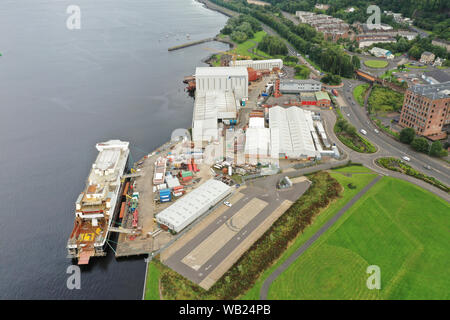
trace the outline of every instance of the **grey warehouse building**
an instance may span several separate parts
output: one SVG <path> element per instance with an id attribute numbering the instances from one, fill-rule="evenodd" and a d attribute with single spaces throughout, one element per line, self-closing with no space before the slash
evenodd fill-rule
<path id="1" fill-rule="evenodd" d="M 309 79 L 305 80 L 281 80 L 280 83 L 280 91 L 281 93 L 290 94 L 298 94 L 302 92 L 312 92 L 321 91 L 322 86 L 321 82 L 315 80 Z"/>

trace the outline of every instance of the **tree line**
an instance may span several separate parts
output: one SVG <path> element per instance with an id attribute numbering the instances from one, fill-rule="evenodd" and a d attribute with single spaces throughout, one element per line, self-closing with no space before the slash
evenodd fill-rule
<path id="1" fill-rule="evenodd" d="M 261 23 L 256 19 L 250 16 L 245 14 L 238 15 L 240 16 L 230 18 L 224 28 L 220 31 L 222 34 L 229 35 L 234 42 L 240 43 L 244 42 L 248 39 L 252 39 L 255 33 L 262 30 Z"/>

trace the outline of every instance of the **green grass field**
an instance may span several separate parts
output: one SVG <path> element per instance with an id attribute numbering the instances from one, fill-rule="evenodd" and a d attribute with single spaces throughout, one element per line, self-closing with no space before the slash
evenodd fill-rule
<path id="1" fill-rule="evenodd" d="M 294 252 L 302 245 L 316 232 L 332 217 L 363 188 L 375 178 L 376 174 L 356 174 L 351 176 L 347 176 L 337 171 L 339 170 L 344 172 L 346 168 L 341 168 L 331 172 L 331 176 L 337 180 L 344 188 L 341 198 L 331 203 L 326 209 L 319 213 L 314 222 L 299 236 L 295 240 L 282 255 L 278 261 L 265 271 L 261 275 L 255 285 L 240 298 L 243 299 L 258 300 L 259 298 L 261 286 L 267 277 L 279 266 Z M 352 172 L 367 170 L 367 172 L 372 172 L 368 169 L 361 166 L 352 166 L 347 169 Z M 354 189 L 350 189 L 347 185 L 351 183 L 357 187 Z"/>
<path id="2" fill-rule="evenodd" d="M 353 95 L 355 100 L 363 107 L 364 105 L 364 101 L 365 93 L 369 86 L 369 84 L 362 84 L 357 86 L 356 86 L 353 91 Z"/>
<path id="3" fill-rule="evenodd" d="M 364 61 L 364 63 L 367 67 L 374 68 L 386 68 L 384 67 L 388 66 L 388 62 L 383 60 L 368 60 Z"/>
<path id="4" fill-rule="evenodd" d="M 159 291 L 159 284 L 160 270 L 156 264 L 156 263 L 152 261 L 152 262 L 149 263 L 148 267 L 147 276 L 147 280 L 145 294 L 145 300 L 160 300 Z"/>
<path id="5" fill-rule="evenodd" d="M 428 67 L 426 66 L 417 66 L 409 64 L 404 65 L 409 68 L 416 69 L 425 69 Z"/>
<path id="6" fill-rule="evenodd" d="M 372 171 L 368 168 L 361 165 L 350 165 L 348 166 L 332 170 L 336 172 L 349 173 L 372 173 Z"/>
<path id="7" fill-rule="evenodd" d="M 262 51 L 257 49 L 257 44 L 262 41 L 262 39 L 267 33 L 264 31 L 260 31 L 255 33 L 253 38 L 249 39 L 242 43 L 238 44 L 236 42 L 236 48 L 228 52 L 232 53 L 236 52 L 235 53 L 241 56 L 240 58 L 238 55 L 237 59 L 242 59 L 246 56 L 252 59 L 262 59 L 264 58 L 269 59 L 274 58 L 266 53 Z M 220 58 L 223 53 L 216 53 L 216 60 L 212 63 L 214 67 L 215 66 L 220 66 Z M 228 37 L 220 33 L 219 38 L 223 38 Z M 253 47 L 253 53 L 248 51 Z"/>
<path id="8" fill-rule="evenodd" d="M 249 39 L 241 44 L 237 44 L 236 51 L 236 53 L 242 56 L 250 56 L 253 58 L 258 58 L 258 56 L 257 56 L 252 53 L 248 52 L 249 49 L 255 46 L 255 51 L 262 54 L 266 57 L 270 57 L 271 56 L 261 51 L 256 49 L 257 44 L 262 41 L 262 38 L 266 35 L 266 31 L 260 31 L 256 33 L 255 33 L 253 38 Z"/>
<path id="9" fill-rule="evenodd" d="M 329 230 L 324 234 L 301 257 L 273 282 L 268 295 L 268 299 L 450 299 L 450 275 L 448 269 L 450 246 L 450 221 L 449 217 L 450 207 L 447 202 L 427 191 L 405 181 L 389 177 L 384 177 L 375 185 Z M 369 290 L 366 286 L 368 275 L 365 269 L 370 265 L 378 265 L 381 271 L 381 290 Z"/>

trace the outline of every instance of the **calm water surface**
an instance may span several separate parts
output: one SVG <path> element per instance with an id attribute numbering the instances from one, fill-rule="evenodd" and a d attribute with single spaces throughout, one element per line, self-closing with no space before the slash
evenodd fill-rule
<path id="1" fill-rule="evenodd" d="M 187 33 L 193 41 L 218 34 L 227 20 L 225 16 L 209 10 L 192 0 L 2 0 L 0 8 L 0 102 L 0 298 L 5 299 L 104 299 L 141 299 L 145 265 L 143 258 L 116 261 L 111 251 L 106 258 L 93 259 L 94 263 L 82 269 L 81 290 L 67 290 L 66 285 L 66 269 L 72 262 L 66 258 L 66 242 L 73 225 L 74 202 L 82 190 L 91 165 L 97 154 L 95 143 L 110 139 L 130 140 L 132 155 L 135 160 L 168 140 L 173 129 L 190 127 L 193 103 L 184 91 L 183 77 L 194 73 L 195 67 L 205 65 L 201 61 L 211 53 L 205 47 L 227 49 L 223 43 L 209 43 L 169 53 L 168 47 L 188 41 Z M 66 29 L 67 7 L 72 4 L 81 7 L 81 30 Z"/>

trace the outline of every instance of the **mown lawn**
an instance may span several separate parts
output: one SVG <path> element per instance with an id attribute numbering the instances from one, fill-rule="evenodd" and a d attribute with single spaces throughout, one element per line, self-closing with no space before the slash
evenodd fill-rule
<path id="1" fill-rule="evenodd" d="M 316 232 L 331 218 L 349 201 L 362 189 L 375 178 L 376 174 L 359 174 L 350 176 L 346 176 L 334 169 L 330 174 L 334 178 L 340 183 L 343 188 L 344 188 L 340 198 L 330 204 L 326 209 L 319 213 L 312 224 L 306 228 L 304 232 L 296 238 L 275 264 L 262 273 L 255 284 L 241 299 L 245 299 L 258 300 L 259 298 L 261 287 L 266 278 L 290 256 L 294 252 L 302 245 Z M 357 169 L 355 168 L 359 166 L 351 166 L 348 170 L 363 170 L 362 167 L 369 172 L 371 170 L 361 166 Z M 351 183 L 357 188 L 352 189 L 347 186 Z M 341 168 L 337 170 L 345 170 L 345 168 Z"/>
<path id="2" fill-rule="evenodd" d="M 372 68 L 384 68 L 390 64 L 386 61 L 382 60 L 367 60 L 363 62 L 367 67 Z"/>
<path id="3" fill-rule="evenodd" d="M 160 300 L 159 290 L 159 286 L 160 268 L 158 264 L 153 261 L 148 264 L 147 276 L 145 294 L 145 300 Z"/>
<path id="4" fill-rule="evenodd" d="M 274 281 L 269 291 L 268 299 L 450 299 L 450 275 L 448 269 L 450 246 L 450 233 L 449 204 L 435 195 L 408 182 L 390 177 L 384 177 L 375 185 L 329 230 L 318 239 L 309 250 Z M 381 290 L 369 290 L 366 285 L 368 275 L 365 269 L 370 265 L 378 265 L 381 271 Z"/>
<path id="5" fill-rule="evenodd" d="M 425 69 L 428 67 L 426 66 L 420 66 L 416 65 L 406 64 L 405 66 L 409 68 L 416 69 Z"/>
<path id="6" fill-rule="evenodd" d="M 256 48 L 258 43 L 262 41 L 262 38 L 266 35 L 266 31 L 260 31 L 256 33 L 255 33 L 253 38 L 249 39 L 244 42 L 240 44 L 237 44 L 236 50 L 235 52 L 240 55 L 243 56 L 250 56 L 253 58 L 257 58 L 259 57 L 254 54 L 247 51 L 251 48 L 255 46 L 255 51 L 259 53 L 263 53 Z M 263 52 L 264 56 L 269 57 L 271 56 Z"/>
<path id="7" fill-rule="evenodd" d="M 368 168 L 361 165 L 350 165 L 348 166 L 332 170 L 336 172 L 353 173 L 371 173 L 372 171 Z"/>
<path id="8" fill-rule="evenodd" d="M 249 57 L 252 59 L 263 59 L 263 57 L 269 59 L 274 58 L 266 53 L 262 51 L 257 49 L 257 44 L 262 41 L 262 39 L 267 33 L 264 31 L 260 31 L 255 33 L 253 38 L 249 39 L 244 42 L 240 44 L 236 44 L 235 49 L 228 51 L 230 54 L 235 53 L 239 56 L 235 57 L 238 59 L 244 59 L 244 57 Z M 223 53 L 219 53 L 215 55 L 217 59 L 212 63 L 214 67 L 215 66 L 220 66 L 220 58 Z M 219 38 L 223 38 L 228 37 L 220 33 Z M 247 51 L 254 46 L 253 52 Z"/>

